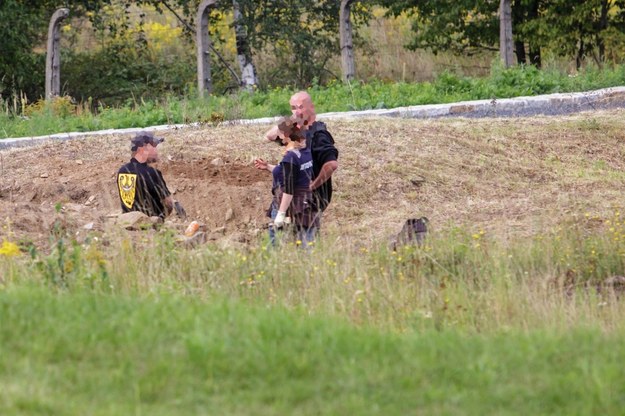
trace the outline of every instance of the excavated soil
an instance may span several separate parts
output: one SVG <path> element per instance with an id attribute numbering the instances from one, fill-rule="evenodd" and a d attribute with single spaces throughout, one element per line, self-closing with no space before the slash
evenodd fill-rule
<path id="1" fill-rule="evenodd" d="M 324 216 L 323 233 L 333 238 L 360 242 L 384 241 L 399 230 L 406 218 L 428 216 L 432 230 L 456 227 L 487 232 L 503 237 L 531 235 L 591 216 L 601 218 L 613 215 L 622 208 L 625 188 L 625 111 L 613 110 L 560 117 L 541 117 L 510 119 L 456 119 L 432 120 L 377 119 L 334 121 L 328 123 L 340 151 L 340 167 L 334 176 L 335 196 Z M 79 239 L 94 233 L 102 235 L 113 232 L 115 217 L 121 210 L 115 182 L 117 169 L 129 160 L 129 135 L 111 135 L 64 141 L 50 142 L 32 147 L 0 151 L 0 218 L 3 224 L 0 237 L 46 246 L 59 225 Z M 164 132 L 165 142 L 158 147 L 161 159 L 156 166 L 161 169 L 171 191 L 186 209 L 189 217 L 185 222 L 172 218 L 166 226 L 180 232 L 191 219 L 206 223 L 211 240 L 252 244 L 267 226 L 265 211 L 270 201 L 270 173 L 253 168 L 253 158 L 261 157 L 275 163 L 280 157 L 281 148 L 263 140 L 263 134 L 270 126 L 231 125 L 194 127 Z"/>
<path id="2" fill-rule="evenodd" d="M 25 240 L 44 246 L 55 227 L 60 223 L 78 237 L 94 232 L 104 232 L 114 230 L 115 217 L 121 212 L 116 186 L 116 172 L 125 161 L 123 145 L 129 138 L 106 137 L 48 144 L 31 148 L 2 152 L 2 182 L 0 186 L 0 216 L 4 221 L 4 232 L 10 232 L 20 240 Z M 184 205 L 188 218 L 185 222 L 172 215 L 165 226 L 181 231 L 193 219 L 205 224 L 209 230 L 217 230 L 216 236 L 246 242 L 266 228 L 267 221 L 262 208 L 269 206 L 271 181 L 269 173 L 255 169 L 251 164 L 216 154 L 186 156 L 183 152 L 178 153 L 179 160 L 174 158 L 162 146 L 161 159 L 155 166 L 161 170 L 174 197 Z M 118 158 L 112 155 L 110 150 L 120 148 Z"/>

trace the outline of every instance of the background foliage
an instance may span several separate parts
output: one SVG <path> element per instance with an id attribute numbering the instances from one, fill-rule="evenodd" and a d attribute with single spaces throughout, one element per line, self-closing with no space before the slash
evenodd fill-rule
<path id="1" fill-rule="evenodd" d="M 196 94 L 195 17 L 199 0 L 154 1 L 88 0 L 63 2 L 8 0 L 0 3 L 0 99 L 33 102 L 43 95 L 45 41 L 48 19 L 56 8 L 65 6 L 71 9 L 71 19 L 63 23 L 62 93 L 97 111 L 100 105 L 127 105 L 132 102 L 170 96 L 187 96 Z M 327 84 L 339 79 L 338 1 L 324 0 L 312 2 L 301 0 L 236 0 L 243 16 L 241 21 L 257 71 L 260 90 L 267 91 L 275 87 L 296 89 Z M 453 1 L 375 0 L 356 2 L 352 8 L 358 58 L 357 65 L 369 80 L 403 81 L 406 77 L 406 62 L 401 63 L 404 69 L 377 74 L 368 68 L 382 68 L 375 60 L 395 61 L 399 55 L 380 55 L 380 36 L 396 36 L 397 33 L 378 32 L 374 36 L 360 34 L 373 31 L 372 20 L 383 9 L 388 17 L 410 22 L 412 29 L 406 35 L 406 48 L 457 56 L 445 71 L 461 77 L 457 64 L 467 56 L 488 69 L 498 47 L 498 2 L 469 0 Z M 512 3 L 516 57 L 519 63 L 528 63 L 544 68 L 546 63 L 572 61 L 578 70 L 590 63 L 601 68 L 622 63 L 622 47 L 625 42 L 625 0 L 606 1 L 516 0 Z M 223 59 L 213 53 L 212 62 L 214 91 L 219 95 L 236 91 L 238 85 L 226 65 L 238 72 L 231 0 L 220 0 L 211 15 L 210 29 L 215 50 Z M 441 73 L 429 67 L 429 80 Z M 14 108 L 20 114 L 25 104 L 15 104 Z"/>
<path id="2" fill-rule="evenodd" d="M 117 105 L 134 96 L 155 98 L 165 93 L 185 95 L 196 87 L 194 18 L 199 2 L 182 0 L 168 2 L 154 1 L 123 2 L 118 0 L 67 2 L 73 18 L 64 26 L 62 70 L 63 92 L 81 101 L 89 99 Z M 302 88 L 317 82 L 322 83 L 339 76 L 328 70 L 329 62 L 338 49 L 338 2 L 328 0 L 311 3 L 306 1 L 258 1 L 240 0 L 239 4 L 252 53 L 262 54 L 261 87 L 292 85 Z M 49 17 L 57 7 L 42 1 L 38 8 L 27 2 L 13 0 L 0 6 L 0 15 L 5 23 L 16 20 L 25 26 L 27 36 L 20 36 L 21 28 L 3 27 L 1 33 L 8 33 L 6 46 L 13 54 L 4 53 L 2 70 L 5 81 L 0 87 L 0 94 L 5 97 L 23 92 L 31 102 L 43 95 L 45 36 Z M 220 1 L 211 15 L 210 30 L 215 48 L 234 69 L 234 33 L 232 25 L 232 1 Z M 238 87 L 222 61 L 213 53 L 212 60 L 214 90 L 223 93 Z M 155 27 L 147 20 L 145 10 L 155 11 L 168 17 L 166 28 L 178 34 L 175 38 L 159 39 L 154 37 L 155 32 L 165 27 Z M 365 22 L 368 16 L 367 8 L 355 7 L 354 20 L 355 25 Z M 30 74 L 30 78 L 19 78 L 22 72 Z M 72 27 L 82 27 L 82 32 Z M 85 37 L 91 38 L 86 44 Z"/>

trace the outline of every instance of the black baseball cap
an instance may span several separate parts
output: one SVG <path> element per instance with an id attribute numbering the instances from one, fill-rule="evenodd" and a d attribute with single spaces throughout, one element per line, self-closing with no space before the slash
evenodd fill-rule
<path id="1" fill-rule="evenodd" d="M 145 131 L 141 131 L 134 136 L 131 140 L 131 151 L 136 151 L 139 147 L 143 147 L 144 145 L 149 144 L 156 146 L 164 141 L 166 139 L 159 137 L 155 137 L 152 132 Z"/>

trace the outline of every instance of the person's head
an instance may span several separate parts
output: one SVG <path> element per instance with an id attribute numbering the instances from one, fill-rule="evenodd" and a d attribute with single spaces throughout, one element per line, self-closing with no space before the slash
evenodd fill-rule
<path id="1" fill-rule="evenodd" d="M 296 147 L 300 148 L 305 146 L 305 136 L 302 130 L 298 125 L 296 121 L 291 117 L 284 117 L 278 124 L 278 135 L 277 142 L 285 146 L 292 145 L 292 147 Z"/>
<path id="2" fill-rule="evenodd" d="M 152 132 L 143 131 L 136 134 L 131 140 L 131 153 L 133 158 L 142 163 L 152 163 L 158 161 L 157 145 L 164 141 L 164 138 L 157 137 L 156 138 Z"/>
<path id="3" fill-rule="evenodd" d="M 316 115 L 314 105 L 310 96 L 306 91 L 299 91 L 290 98 L 290 106 L 293 117 L 301 129 L 306 130 L 316 120 Z"/>

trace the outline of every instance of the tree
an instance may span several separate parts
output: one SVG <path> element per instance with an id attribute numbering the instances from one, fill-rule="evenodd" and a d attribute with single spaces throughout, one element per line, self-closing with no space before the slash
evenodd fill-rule
<path id="1" fill-rule="evenodd" d="M 321 82 L 329 76 L 339 78 L 327 70 L 330 59 L 339 53 L 339 1 L 323 0 L 312 2 L 305 0 L 238 0 L 242 18 L 238 21 L 246 27 L 247 40 L 253 53 L 265 52 L 273 55 L 277 61 L 272 71 L 264 76 L 267 84 L 290 84 L 299 87 L 307 87 L 315 80 Z M 361 24 L 369 17 L 365 9 L 358 9 L 354 14 L 355 25 Z"/>
<path id="2" fill-rule="evenodd" d="M 575 57 L 578 69 L 585 58 L 591 57 L 598 65 L 602 65 L 606 58 L 606 43 L 616 37 L 622 42 L 622 38 L 625 33 L 625 0 L 551 0 L 545 3 L 537 29 L 548 34 L 546 44 L 552 48 L 558 55 Z"/>
<path id="3" fill-rule="evenodd" d="M 590 57 L 600 65 L 606 60 L 608 43 L 620 51 L 625 35 L 625 0 L 512 0 L 512 29 L 514 36 L 515 53 L 520 64 L 528 62 L 527 50 L 529 54 L 529 62 L 539 68 L 542 63 L 542 49 L 547 48 L 560 56 L 575 58 L 579 67 L 585 58 Z M 390 14 L 408 13 L 413 19 L 414 38 L 407 46 L 411 49 L 430 49 L 435 52 L 450 51 L 459 54 L 472 54 L 481 50 L 496 50 L 499 26 L 496 21 L 498 2 L 483 0 L 377 0 L 376 3 L 388 7 Z"/>
<path id="4" fill-rule="evenodd" d="M 414 39 L 406 46 L 410 49 L 429 49 L 436 53 L 443 51 L 449 51 L 459 54 L 474 54 L 480 51 L 498 51 L 499 25 L 497 14 L 499 2 L 491 1 L 467 0 L 378 0 L 377 3 L 388 8 L 390 15 L 398 15 L 405 12 L 413 18 Z"/>
<path id="5" fill-rule="evenodd" d="M 243 18 L 238 0 L 233 0 L 233 15 L 236 40 L 237 57 L 241 71 L 241 76 L 242 86 L 251 91 L 257 84 L 256 70 L 253 61 L 251 48 L 249 42 L 249 38 L 247 29 L 243 23 Z"/>
<path id="6" fill-rule="evenodd" d="M 513 63 L 512 47 L 513 41 L 512 37 L 511 0 L 501 0 L 499 9 L 500 19 L 500 55 L 506 68 L 510 67 Z"/>
<path id="7" fill-rule="evenodd" d="M 538 28 L 541 7 L 543 6 L 544 0 L 513 0 L 512 7 L 512 14 L 515 51 L 518 63 L 523 64 L 528 63 L 527 49 L 529 53 L 529 63 L 535 66 L 540 68 L 542 64 L 542 57 L 541 46 L 544 46 L 546 39 L 543 33 L 543 30 Z"/>
<path id="8" fill-rule="evenodd" d="M 223 14 L 234 13 L 233 28 L 237 35 L 237 57 L 242 73 L 242 79 L 248 78 L 248 82 L 243 81 L 247 86 L 256 83 L 256 67 L 254 63 L 254 55 L 261 53 L 273 55 L 276 62 L 272 69 L 265 75 L 265 84 L 282 85 L 289 84 L 301 87 L 309 86 L 315 79 L 321 82 L 329 76 L 337 77 L 326 69 L 331 58 L 339 54 L 339 0 L 320 0 L 313 2 L 306 0 L 219 0 L 215 7 Z M 176 9 L 181 11 L 184 19 L 192 28 L 198 0 L 171 0 L 167 1 L 141 0 L 135 3 L 152 5 L 159 11 Z M 357 27 L 367 21 L 369 14 L 365 7 L 360 7 L 352 12 L 353 27 Z M 113 0 L 91 2 L 96 7 L 100 7 L 99 3 L 109 3 Z"/>
<path id="9" fill-rule="evenodd" d="M 218 0 L 217 9 L 223 13 L 234 13 L 233 28 L 237 35 L 237 55 L 243 76 L 252 79 L 251 74 L 255 75 L 254 55 L 261 53 L 273 55 L 276 63 L 269 73 L 265 73 L 265 83 L 276 85 L 290 84 L 299 87 L 309 86 L 315 79 L 321 82 L 329 76 L 337 77 L 326 69 L 330 60 L 339 53 L 339 0 L 320 0 L 313 2 L 306 0 Z M 185 17 L 190 23 L 193 19 L 193 8 L 197 1 L 187 0 L 171 0 L 169 5 L 183 9 Z M 363 7 L 353 11 L 353 22 L 356 27 L 366 22 L 369 17 L 367 9 Z M 161 1 L 151 0 L 143 0 L 142 3 L 153 5 L 159 9 Z"/>
<path id="10" fill-rule="evenodd" d="M 414 39 L 406 46 L 410 49 L 430 49 L 435 53 L 447 51 L 457 54 L 472 55 L 481 51 L 497 51 L 500 37 L 500 26 L 498 16 L 500 2 L 472 0 L 377 0 L 378 4 L 387 7 L 391 15 L 408 14 L 413 18 Z M 512 33 L 514 34 L 514 51 L 519 63 L 527 63 L 526 47 L 529 48 L 530 62 L 540 67 L 540 46 L 543 42 L 536 34 L 536 24 L 539 10 L 542 0 L 511 0 Z"/>
<path id="11" fill-rule="evenodd" d="M 103 48 L 82 52 L 60 51 L 69 55 L 62 58 L 62 90 L 81 100 L 92 98 L 95 103 L 101 98 L 111 103 L 123 102 L 131 93 L 137 96 L 158 92 L 166 87 L 167 78 L 154 72 L 157 61 L 150 61 L 144 39 L 134 32 L 126 32 L 130 21 L 127 12 L 132 5 L 149 5 L 164 13 L 174 13 L 192 29 L 199 0 L 60 0 L 1 0 L 0 5 L 0 92 L 2 97 L 23 92 L 32 100 L 43 96 L 45 54 L 33 52 L 43 46 L 50 16 L 58 7 L 69 7 L 71 18 L 88 16 L 99 33 L 108 38 Z M 323 83 L 330 78 L 340 78 L 327 69 L 331 60 L 339 54 L 339 1 L 329 0 L 218 0 L 217 10 L 236 16 L 233 22 L 233 33 L 237 32 L 237 55 L 244 75 L 249 75 L 247 85 L 254 85 L 254 57 L 261 53 L 267 57 L 261 81 L 266 85 L 288 85 L 304 88 L 316 82 Z M 353 27 L 357 27 L 369 18 L 366 7 L 356 7 L 352 14 Z M 214 78 L 232 81 L 226 65 L 213 67 Z M 104 19 L 104 7 L 110 5 L 117 6 L 122 11 L 116 19 Z M 171 92 L 180 92 L 189 80 L 176 77 L 176 86 Z M 189 62 L 170 63 L 168 68 L 189 66 Z M 80 76 L 87 67 L 92 76 L 88 77 Z M 187 31 L 189 43 L 193 41 L 194 35 Z M 238 5 L 238 13 L 233 12 Z"/>
<path id="12" fill-rule="evenodd" d="M 351 20 L 351 5 L 356 0 L 341 0 L 340 7 L 340 13 L 339 17 L 340 21 L 339 29 L 340 33 L 340 42 L 341 54 L 343 77 L 345 81 L 349 81 L 353 79 L 355 75 L 355 68 L 353 52 L 353 36 Z"/>
<path id="13" fill-rule="evenodd" d="M 53 13 L 47 11 L 47 2 L 39 1 L 27 2 L 19 0 L 5 0 L 0 3 L 0 62 L 0 97 L 6 98 L 12 95 L 18 96 L 23 93 L 29 97 L 43 96 L 45 59 L 45 54 L 32 54 L 33 46 L 45 44 L 45 34 L 47 30 L 47 20 Z"/>

